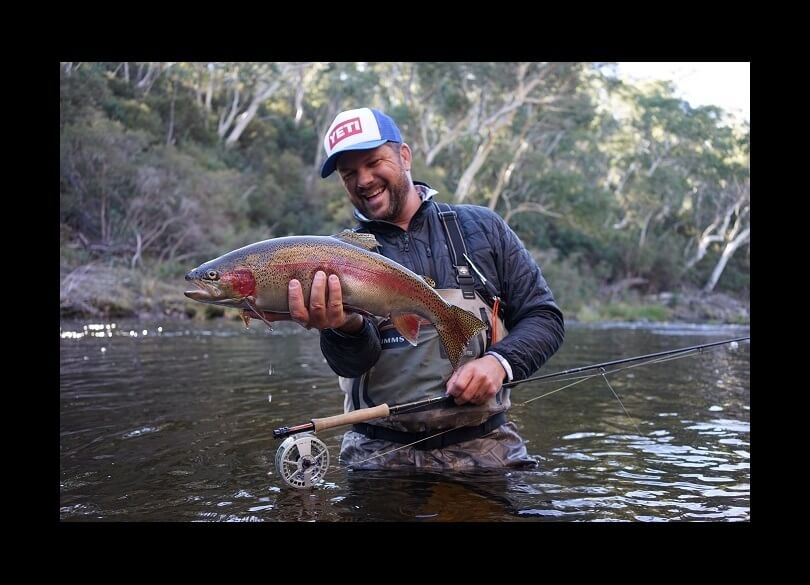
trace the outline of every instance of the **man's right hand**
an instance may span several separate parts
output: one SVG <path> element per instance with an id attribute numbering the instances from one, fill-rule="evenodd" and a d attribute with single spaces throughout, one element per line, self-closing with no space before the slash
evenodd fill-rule
<path id="1" fill-rule="evenodd" d="M 336 275 L 330 275 L 328 279 L 323 271 L 318 271 L 314 276 L 310 294 L 309 307 L 306 306 L 300 281 L 294 279 L 289 282 L 288 289 L 288 301 L 291 318 L 306 328 L 327 329 L 336 329 L 348 334 L 355 334 L 360 332 L 364 325 L 364 318 L 359 314 L 344 311 L 340 281 Z"/>

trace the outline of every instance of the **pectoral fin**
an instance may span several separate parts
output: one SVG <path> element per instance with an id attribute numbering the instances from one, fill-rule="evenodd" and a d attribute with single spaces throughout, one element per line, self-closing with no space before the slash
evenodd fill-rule
<path id="1" fill-rule="evenodd" d="M 290 314 L 286 313 L 266 311 L 259 310 L 252 302 L 247 303 L 250 308 L 242 310 L 241 317 L 245 324 L 245 327 L 248 328 L 250 319 L 258 319 L 264 321 L 272 331 L 273 329 L 270 322 L 286 320 L 291 320 Z"/>

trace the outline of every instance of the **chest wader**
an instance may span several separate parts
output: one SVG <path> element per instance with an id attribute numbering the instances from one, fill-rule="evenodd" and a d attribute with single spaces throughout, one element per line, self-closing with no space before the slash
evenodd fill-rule
<path id="1" fill-rule="evenodd" d="M 446 391 L 446 384 L 453 372 L 435 327 L 427 321 L 422 321 L 417 346 L 412 346 L 386 318 L 378 323 L 382 349 L 378 363 L 358 378 L 339 378 L 339 384 L 345 394 L 344 411 L 348 411 L 383 404 L 398 404 L 441 395 Z M 376 421 L 372 424 L 361 423 L 353 426 L 353 430 L 369 438 L 408 444 L 442 430 L 458 428 L 414 445 L 415 449 L 426 450 L 440 448 L 483 436 L 507 422 L 505 412 L 511 405 L 509 388 L 501 388 L 487 403 L 480 405 L 465 405 L 397 415 Z M 449 249 L 460 287 L 436 290 L 447 302 L 469 311 L 490 326 L 471 339 L 460 362 L 460 366 L 483 355 L 491 344 L 493 317 L 492 309 L 475 290 L 466 252 L 454 212 L 448 207 L 448 211 L 440 211 L 439 215 L 445 228 Z M 496 316 L 497 342 L 507 334 L 500 316 Z M 479 274 L 484 284 L 488 284 L 483 276 Z"/>

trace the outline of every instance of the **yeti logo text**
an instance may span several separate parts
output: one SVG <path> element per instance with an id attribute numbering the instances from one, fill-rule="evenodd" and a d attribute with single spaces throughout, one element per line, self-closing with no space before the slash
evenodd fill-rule
<path id="1" fill-rule="evenodd" d="M 345 121 L 336 126 L 329 136 L 330 149 L 334 149 L 335 145 L 342 140 L 348 137 L 363 132 L 359 116 Z"/>

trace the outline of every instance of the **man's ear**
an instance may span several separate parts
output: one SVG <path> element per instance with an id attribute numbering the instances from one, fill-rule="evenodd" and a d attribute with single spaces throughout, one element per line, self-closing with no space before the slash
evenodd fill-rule
<path id="1" fill-rule="evenodd" d="M 406 171 L 411 171 L 412 153 L 410 148 L 408 144 L 404 142 L 400 144 L 400 155 L 403 162 L 403 166 Z"/>

